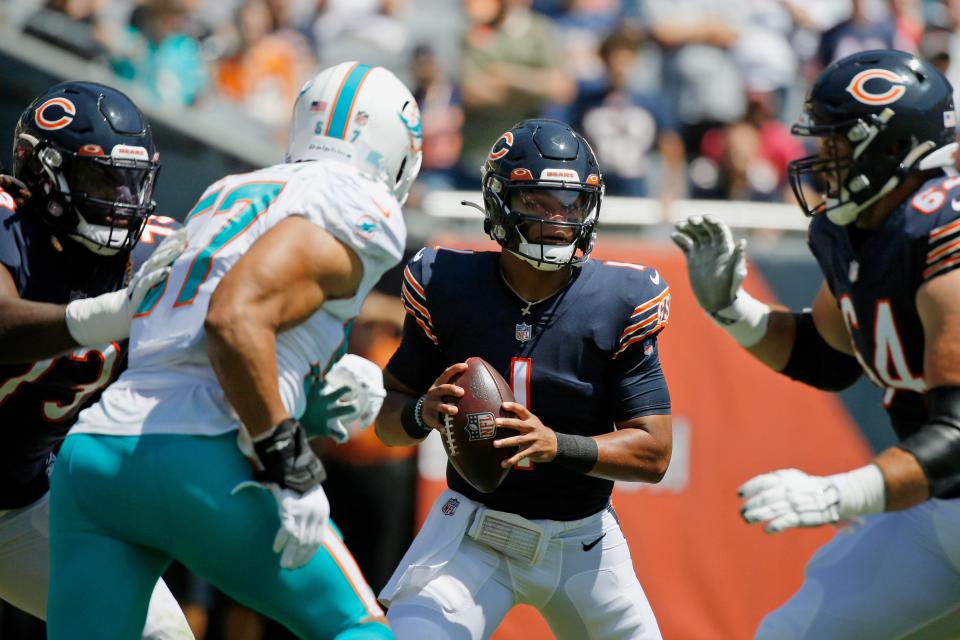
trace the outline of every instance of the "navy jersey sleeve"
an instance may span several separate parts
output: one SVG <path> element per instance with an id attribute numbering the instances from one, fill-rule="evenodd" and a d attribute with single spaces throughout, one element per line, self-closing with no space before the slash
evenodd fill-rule
<path id="1" fill-rule="evenodd" d="M 431 287 L 432 270 L 436 256 L 436 249 L 424 248 L 409 261 L 404 270 L 401 291 L 401 298 L 406 314 L 400 345 L 388 363 L 387 370 L 403 383 L 418 392 L 425 392 L 445 368 L 445 363 L 435 331 L 431 309 L 437 306 L 431 295 L 436 287 Z"/>
<path id="2" fill-rule="evenodd" d="M 22 293 L 22 271 L 24 267 L 22 260 L 22 239 L 17 221 L 17 214 L 11 209 L 0 206 L 0 262 L 10 273 L 18 288 Z"/>
<path id="3" fill-rule="evenodd" d="M 615 408 L 614 415 L 615 423 L 646 415 L 670 414 L 670 400 L 668 388 L 660 363 L 658 344 L 658 335 L 668 326 L 671 296 L 669 287 L 657 271 L 650 269 L 630 273 L 623 294 L 628 304 L 624 306 L 626 318 L 613 357 L 612 375 L 616 377 L 611 387 L 616 395 L 613 399 Z"/>
<path id="4" fill-rule="evenodd" d="M 915 196 L 911 204 L 918 228 L 913 233 L 915 246 L 918 248 L 917 255 L 921 270 L 920 281 L 925 282 L 960 268 L 960 212 L 957 207 L 960 203 L 960 178 L 948 178 L 941 183 L 922 191 Z M 925 210 L 926 205 L 933 209 L 933 205 L 938 205 L 934 211 Z"/>

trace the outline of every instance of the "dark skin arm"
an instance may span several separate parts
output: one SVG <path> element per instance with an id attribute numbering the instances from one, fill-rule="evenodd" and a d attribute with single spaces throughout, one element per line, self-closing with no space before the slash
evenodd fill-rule
<path id="1" fill-rule="evenodd" d="M 636 418 L 618 423 L 617 431 L 594 437 L 598 445 L 598 462 L 589 475 L 616 480 L 649 482 L 654 483 L 663 478 L 670 460 L 672 443 L 671 418 L 668 414 Z M 522 450 L 502 464 L 507 468 L 528 457 L 535 462 L 550 462 L 556 457 L 556 433 L 523 406 L 515 403 L 504 403 L 503 408 L 515 414 L 518 418 L 498 418 L 498 425 L 517 430 L 521 434 L 495 441 L 493 446 L 502 447 L 522 446 Z M 401 411 L 410 402 L 420 397 L 415 391 L 400 381 L 388 371 L 384 371 L 384 380 L 387 396 L 376 422 L 377 435 L 387 446 L 403 446 L 417 444 L 422 440 L 410 438 L 403 429 L 400 420 Z M 433 429 L 440 429 L 439 414 L 456 415 L 458 408 L 454 405 L 443 402 L 444 397 L 462 397 L 464 390 L 460 387 L 449 383 L 450 378 L 467 369 L 466 363 L 457 363 L 446 369 L 437 379 L 427 392 L 423 412 L 424 422 Z"/>
<path id="2" fill-rule="evenodd" d="M 59 356 L 69 352 L 78 347 L 68 330 L 65 319 L 65 305 L 29 301 L 21 298 L 11 274 L 7 268 L 0 266 L 0 364 L 25 364 Z"/>
<path id="3" fill-rule="evenodd" d="M 205 326 L 211 363 L 228 399 L 252 437 L 262 434 L 289 416 L 281 398 L 276 363 L 276 334 L 299 324 L 312 315 L 325 300 L 347 297 L 355 293 L 363 274 L 362 263 L 355 253 L 324 230 L 303 218 L 293 216 L 282 221 L 258 239 L 223 278 L 212 296 L 206 317 Z"/>

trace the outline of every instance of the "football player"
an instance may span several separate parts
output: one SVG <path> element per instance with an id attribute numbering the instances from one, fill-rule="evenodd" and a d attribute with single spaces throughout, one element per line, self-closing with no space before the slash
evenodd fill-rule
<path id="1" fill-rule="evenodd" d="M 407 265 L 401 295 L 408 314 L 400 345 L 385 370 L 387 397 L 376 424 L 381 439 L 389 445 L 417 444 L 458 409 L 443 398 L 465 394 L 450 378 L 465 369 L 467 357 L 481 356 L 510 381 L 516 402 L 502 405 L 516 418 L 497 418 L 497 426 L 516 430 L 520 434 L 494 433 L 494 446 L 519 448 L 504 464 L 513 468 L 493 493 L 479 493 L 448 463 L 448 490 L 435 502 L 423 527 L 380 597 L 399 638 L 488 638 L 511 607 L 525 602 L 539 609 L 558 638 L 661 638 L 657 622 L 633 569 L 631 556 L 610 501 L 614 480 L 658 483 L 668 467 L 672 443 L 669 393 L 659 362 L 658 335 L 668 323 L 670 289 L 655 268 L 590 260 L 603 192 L 601 171 L 587 141 L 567 125 L 553 120 L 526 120 L 504 133 L 491 148 L 482 172 L 484 229 L 502 248 L 492 253 L 423 248 Z"/>
<path id="2" fill-rule="evenodd" d="M 173 221 L 155 216 L 152 198 L 159 162 L 150 127 L 142 113 L 125 95 L 109 87 L 87 82 L 66 82 L 53 87 L 36 98 L 21 115 L 14 136 L 14 178 L 0 178 L 7 190 L 0 193 L 0 433 L 0 598 L 40 618 L 46 617 L 49 566 L 48 527 L 48 477 L 60 443 L 80 412 L 117 376 L 125 361 L 132 311 L 182 248 L 182 240 L 169 225 Z M 130 637 L 181 638 L 192 637 L 176 602 L 165 585 L 155 580 L 148 618 Z M 173 234 L 173 238 L 153 254 L 158 238 Z M 87 550 L 75 547 L 70 553 L 81 555 Z"/>
<path id="3" fill-rule="evenodd" d="M 150 292 L 136 311 L 130 336 L 130 366 L 80 418 L 65 441 L 52 477 L 51 542 L 52 565 L 48 631 L 53 640 L 83 637 L 127 638 L 144 620 L 150 587 L 173 558 L 241 603 L 278 620 L 302 638 L 393 637 L 374 596 L 328 517 L 330 508 L 320 483 L 326 474 L 297 418 L 304 412 L 307 378 L 330 363 L 344 339 L 344 330 L 381 274 L 401 260 L 406 234 L 401 205 L 420 168 L 422 136 L 418 106 L 407 88 L 387 69 L 354 62 L 327 68 L 305 85 L 295 103 L 286 163 L 221 179 L 208 187 L 184 220 L 190 247 L 173 265 L 168 280 Z"/>
<path id="4" fill-rule="evenodd" d="M 809 245 L 825 276 L 811 308 L 798 313 L 759 302 L 740 287 L 746 271 L 743 242 L 735 243 L 726 225 L 711 217 L 693 218 L 678 225 L 673 238 L 686 255 L 692 287 L 701 306 L 748 351 L 776 372 L 821 389 L 835 391 L 848 387 L 863 374 L 884 390 L 883 402 L 899 441 L 864 467 L 821 478 L 789 468 L 757 476 L 740 487 L 744 519 L 772 533 L 799 526 L 820 526 L 865 515 L 816 554 L 807 567 L 804 585 L 787 603 L 764 618 L 757 638 L 899 638 L 954 609 L 960 590 L 960 265 L 960 180 L 953 169 L 956 118 L 950 85 L 937 70 L 909 54 L 890 50 L 859 53 L 840 60 L 823 71 L 811 89 L 795 134 L 817 138 L 819 153 L 790 164 L 790 179 L 804 211 L 810 216 Z M 825 192 L 821 202 L 808 204 L 803 187 L 812 178 Z"/>

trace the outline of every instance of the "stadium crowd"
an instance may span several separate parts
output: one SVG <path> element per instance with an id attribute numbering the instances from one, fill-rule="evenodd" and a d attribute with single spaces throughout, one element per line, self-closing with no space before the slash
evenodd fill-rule
<path id="1" fill-rule="evenodd" d="M 15 1 L 3 8 L 24 33 L 111 69 L 116 77 L 139 87 L 154 102 L 202 110 L 237 109 L 274 132 L 273 144 L 284 144 L 289 113 L 303 82 L 322 67 L 349 58 L 386 66 L 408 81 L 420 103 L 424 133 L 423 168 L 412 202 L 429 189 L 474 188 L 491 140 L 519 120 L 543 115 L 569 121 L 593 143 L 605 175 L 608 195 L 734 199 L 757 201 L 793 201 L 786 179 L 786 163 L 808 152 L 789 130 L 807 86 L 825 65 L 857 51 L 890 47 L 918 53 L 960 84 L 960 26 L 960 0 L 462 0 L 73 0 Z M 330 497 L 334 514 L 375 592 L 381 588 L 412 537 L 416 466 L 412 451 L 382 451 L 371 429 L 364 440 L 332 454 Z M 203 582 L 181 572 L 171 579 L 197 638 L 288 638 L 253 613 L 232 605 Z M 384 363 L 397 342 L 403 313 L 396 297 L 382 296 L 366 309 L 353 334 L 352 350 Z M 364 480 L 405 488 L 406 499 L 369 502 L 355 517 L 379 520 L 377 527 L 366 527 L 337 512 L 338 500 L 345 515 L 359 490 L 376 497 L 377 486 L 360 487 Z M 0 609 L 0 637 L 42 637 L 42 628 L 8 608 Z M 459 25 L 458 33 L 430 36 L 433 23 Z M 374 540 L 350 541 L 370 532 L 390 537 L 390 548 Z M 383 526 L 381 517 L 388 517 L 396 526 Z"/>

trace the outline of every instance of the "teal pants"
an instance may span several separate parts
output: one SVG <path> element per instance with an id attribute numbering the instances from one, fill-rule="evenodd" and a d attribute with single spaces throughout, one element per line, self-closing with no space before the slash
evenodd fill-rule
<path id="1" fill-rule="evenodd" d="M 51 577 L 48 601 L 48 637 L 53 640 L 92 638 L 108 640 L 139 640 L 152 588 L 174 558 L 237 601 L 278 621 L 303 638 L 373 639 L 394 638 L 372 593 L 342 541 L 332 528 L 324 545 L 307 565 L 295 570 L 282 569 L 271 545 L 280 525 L 274 498 L 266 490 L 252 489 L 230 495 L 237 483 L 252 479 L 252 469 L 235 444 L 235 432 L 215 437 L 171 435 L 131 437 L 78 434 L 66 438 L 51 478 Z"/>

